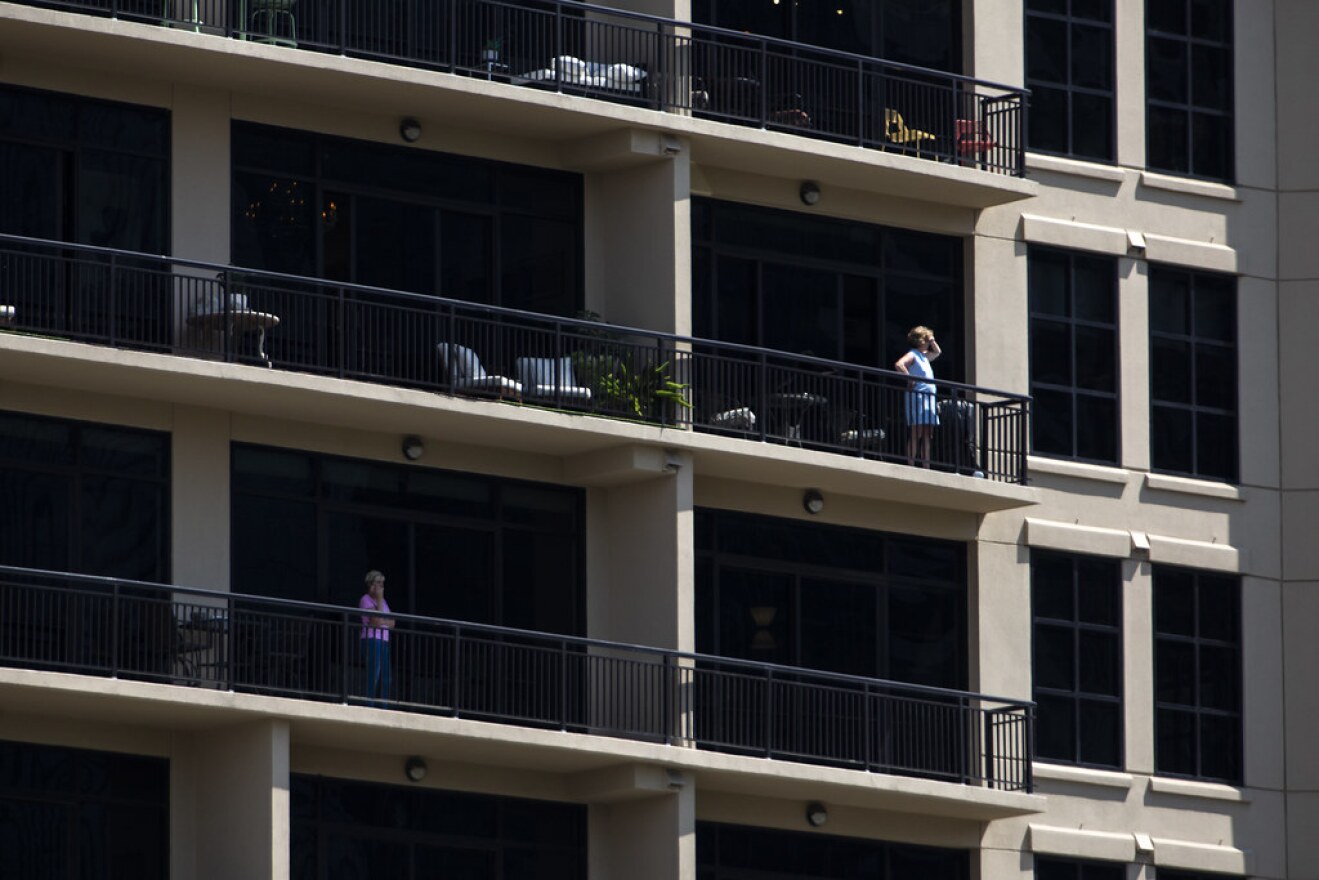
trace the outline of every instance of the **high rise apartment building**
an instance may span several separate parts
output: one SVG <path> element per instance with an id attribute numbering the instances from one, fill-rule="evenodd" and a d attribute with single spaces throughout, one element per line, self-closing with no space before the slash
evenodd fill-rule
<path id="1" fill-rule="evenodd" d="M 1113 880 L 1319 877 L 1319 699 L 1314 692 L 1319 459 L 1310 454 L 1319 294 L 1319 166 L 1312 161 L 1319 6 L 1306 0 L 622 0 L 608 7 L 550 0 L 49 0 L 0 6 L 0 877 L 33 878 L 867 878 Z M 938 339 L 930 396 L 893 369 L 918 324 Z M 371 620 L 358 606 L 368 570 L 383 572 L 391 617 Z M 938 418 L 926 452 L 907 426 L 924 412 Z"/>

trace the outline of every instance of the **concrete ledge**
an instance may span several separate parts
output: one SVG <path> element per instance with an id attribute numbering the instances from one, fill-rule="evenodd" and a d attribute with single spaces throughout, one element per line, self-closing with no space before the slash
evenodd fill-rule
<path id="1" fill-rule="evenodd" d="M 1128 558 L 1132 551 L 1132 540 L 1130 531 L 1088 526 L 1037 519 L 1028 517 L 1025 522 L 1025 545 L 1035 548 L 1080 552 L 1109 557 Z"/>
<path id="2" fill-rule="evenodd" d="M 1036 762 L 1033 766 L 1033 774 L 1036 779 L 1107 788 L 1128 790 L 1132 788 L 1135 777 L 1127 773 Z"/>
<path id="3" fill-rule="evenodd" d="M 1029 827 L 1029 850 L 1034 853 L 1112 861 L 1129 862 L 1135 859 L 1136 852 L 1135 837 L 1130 833 L 1114 833 L 1032 824 Z"/>

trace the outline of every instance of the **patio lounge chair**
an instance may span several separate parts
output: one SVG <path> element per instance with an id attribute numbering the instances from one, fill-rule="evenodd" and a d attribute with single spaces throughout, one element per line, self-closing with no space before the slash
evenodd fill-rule
<path id="1" fill-rule="evenodd" d="M 504 376 L 487 373 L 476 354 L 471 348 L 451 343 L 438 343 L 437 348 L 450 385 L 455 392 L 488 395 L 504 398 L 520 399 L 523 389 L 522 384 Z"/>
<path id="2" fill-rule="evenodd" d="M 592 397 L 591 389 L 578 385 L 574 374 L 570 357 L 558 358 L 517 358 L 516 371 L 526 397 L 548 399 L 564 402 L 590 401 Z"/>

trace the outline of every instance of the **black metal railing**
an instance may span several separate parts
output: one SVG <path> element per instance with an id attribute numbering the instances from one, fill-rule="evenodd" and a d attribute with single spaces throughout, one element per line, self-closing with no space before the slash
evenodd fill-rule
<path id="1" fill-rule="evenodd" d="M 361 610 L 54 572 L 0 566 L 0 665 L 355 704 L 600 735 L 928 778 L 1013 791 L 1031 791 L 1033 703 L 970 693 L 610 642 L 398 614 L 390 640 L 389 691 L 368 690 L 362 648 L 364 625 Z"/>
<path id="2" fill-rule="evenodd" d="M 433 0 L 43 0 L 35 5 L 101 14 L 223 36 L 439 70 L 787 132 L 966 165 L 1015 176 L 1023 175 L 1025 90 L 976 79 L 793 42 L 565 0 Z"/>
<path id="3" fill-rule="evenodd" d="M 908 377 L 895 372 L 772 350 L 481 305 L 423 295 L 95 247 L 0 235 L 0 304 L 11 331 L 202 358 L 214 358 L 365 381 L 491 398 L 907 464 Z M 1013 483 L 1025 483 L 1029 397 L 939 380 L 936 395 L 940 425 L 933 431 L 929 464 L 938 469 Z"/>

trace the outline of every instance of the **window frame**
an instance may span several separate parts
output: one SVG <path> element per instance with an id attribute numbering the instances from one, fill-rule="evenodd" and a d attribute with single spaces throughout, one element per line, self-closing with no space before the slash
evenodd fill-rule
<path id="1" fill-rule="evenodd" d="M 1067 394 L 1071 404 L 1071 454 L 1039 450 L 1036 445 L 1037 406 L 1032 423 L 1030 441 L 1031 455 L 1114 466 L 1122 462 L 1122 441 L 1121 346 L 1117 259 L 1103 255 L 1038 245 L 1029 245 L 1027 254 L 1028 268 L 1028 323 L 1030 339 L 1034 338 L 1038 321 L 1067 326 L 1071 360 L 1068 367 L 1072 382 L 1066 385 L 1036 380 L 1036 364 L 1032 344 L 1028 353 L 1028 370 L 1031 395 L 1035 396 L 1037 388 L 1050 392 Z M 1108 392 L 1079 387 L 1077 380 L 1077 330 L 1084 327 L 1103 330 L 1112 334 L 1111 354 L 1114 391 Z M 1079 318 L 1076 313 L 1077 260 L 1096 262 L 1107 261 L 1109 265 L 1109 280 L 1113 319 L 1111 323 Z M 1109 400 L 1113 403 L 1112 435 L 1113 455 L 1111 459 L 1082 456 L 1078 450 L 1080 437 L 1085 433 L 1093 433 L 1093 429 L 1084 432 L 1080 424 L 1078 401 L 1080 397 Z M 1045 257 L 1066 259 L 1068 316 L 1062 316 L 1037 311 L 1034 305 L 1036 290 L 1030 280 L 1032 274 L 1029 269 L 1031 262 Z"/>
<path id="2" fill-rule="evenodd" d="M 1239 284 L 1236 276 L 1169 265 L 1151 263 L 1149 267 L 1147 303 L 1152 316 L 1155 297 L 1160 296 L 1158 285 L 1162 277 L 1182 276 L 1187 284 L 1189 310 L 1187 332 L 1181 333 L 1155 329 L 1152 317 L 1148 329 L 1150 441 L 1150 471 L 1235 484 L 1239 482 L 1241 465 L 1240 420 Z M 1232 314 L 1227 324 L 1232 328 L 1232 340 L 1227 342 L 1198 334 L 1195 329 L 1197 309 L 1197 280 L 1231 280 L 1233 285 Z M 1233 405 L 1228 409 L 1200 403 L 1197 376 L 1198 349 L 1203 346 L 1229 349 L 1232 355 Z M 1161 410 L 1189 412 L 1191 429 L 1189 446 L 1192 466 L 1187 470 L 1161 465 L 1156 459 L 1155 436 L 1156 414 Z M 1156 398 L 1155 345 L 1159 339 L 1187 345 L 1190 403 Z M 1233 423 L 1232 438 L 1234 457 L 1229 474 L 1206 473 L 1200 461 L 1200 417 L 1206 415 L 1230 417 Z"/>
<path id="3" fill-rule="evenodd" d="M 1220 0 L 1226 37 L 1222 40 L 1156 29 L 1150 25 L 1150 3 L 1183 3 L 1188 32 L 1193 28 L 1189 23 L 1195 10 L 1195 0 L 1145 0 L 1145 84 L 1146 167 L 1156 172 L 1226 183 L 1234 183 L 1236 168 L 1235 105 L 1235 26 L 1232 0 Z M 1196 47 L 1226 51 L 1229 69 L 1225 78 L 1227 93 L 1224 100 L 1227 109 L 1200 106 L 1195 103 L 1194 85 L 1195 51 Z M 1152 97 L 1151 78 L 1155 41 L 1177 41 L 1185 46 L 1184 101 Z M 1154 130 L 1153 114 L 1157 111 L 1179 111 L 1185 119 L 1186 145 L 1183 167 L 1170 167 L 1153 161 L 1152 135 Z M 1210 171 L 1196 167 L 1195 118 L 1197 114 L 1225 119 L 1227 135 L 1224 168 Z"/>
<path id="4" fill-rule="evenodd" d="M 1119 560 L 1058 551 L 1031 549 L 1032 648 L 1031 653 L 1033 699 L 1036 703 L 1037 727 L 1041 710 L 1040 694 L 1068 699 L 1072 705 L 1074 738 L 1071 757 L 1044 756 L 1039 753 L 1040 738 L 1036 736 L 1037 760 L 1113 770 L 1125 767 L 1125 683 L 1123 673 L 1124 639 L 1123 618 L 1125 581 Z M 1035 673 L 1038 656 L 1037 629 L 1043 624 L 1055 629 L 1067 628 L 1072 634 L 1073 665 L 1072 686 L 1067 689 L 1041 686 Z M 1082 717 L 1081 708 L 1085 701 L 1108 703 L 1117 707 L 1116 762 L 1111 764 L 1081 760 Z M 1115 673 L 1116 693 L 1111 695 L 1083 690 L 1080 685 L 1081 669 L 1080 658 L 1082 632 L 1111 636 L 1115 642 L 1114 658 L 1117 666 Z M 1078 567 L 1081 562 L 1104 563 L 1112 565 L 1112 581 L 1108 584 L 1116 607 L 1116 624 L 1109 625 L 1079 620 L 1081 580 Z M 1041 616 L 1037 599 L 1037 590 L 1058 587 L 1042 584 L 1038 562 L 1050 559 L 1070 563 L 1070 586 L 1072 593 L 1072 620 Z"/>
<path id="5" fill-rule="evenodd" d="M 1030 52 L 1032 23 L 1051 21 L 1061 22 L 1066 31 L 1066 82 L 1058 82 L 1030 76 L 1031 64 L 1028 56 L 1025 65 L 1025 86 L 1036 94 L 1041 87 L 1062 92 L 1066 103 L 1064 124 L 1066 148 L 1062 150 L 1048 149 L 1031 141 L 1029 125 L 1026 132 L 1027 147 L 1029 151 L 1072 158 L 1081 161 L 1109 164 L 1116 162 L 1116 59 L 1115 0 L 1105 0 L 1108 4 L 1108 21 L 1103 21 L 1079 15 L 1072 11 L 1073 0 L 1065 0 L 1068 6 L 1066 14 L 1031 9 L 1028 1 L 1023 11 L 1024 50 Z M 1108 31 L 1108 58 L 1110 81 L 1108 89 L 1074 84 L 1072 73 L 1072 53 L 1074 30 L 1079 27 L 1102 28 Z M 1103 155 L 1093 155 L 1076 152 L 1076 132 L 1075 99 L 1077 95 L 1105 98 L 1108 106 L 1108 141 Z M 1042 117 L 1038 106 L 1032 106 L 1029 119 L 1032 123 Z"/>
<path id="6" fill-rule="evenodd" d="M 1241 785 L 1244 779 L 1244 719 L 1242 623 L 1242 588 L 1240 575 L 1165 565 L 1153 565 L 1151 575 L 1153 662 L 1154 770 L 1159 775 Z M 1234 602 L 1237 614 L 1235 639 L 1231 642 L 1204 636 L 1200 632 L 1200 611 L 1202 578 L 1229 579 L 1234 583 Z M 1195 596 L 1195 607 L 1192 613 L 1195 632 L 1191 635 L 1161 632 L 1159 618 L 1160 574 L 1177 574 L 1191 577 Z M 1201 664 L 1204 648 L 1231 648 L 1235 653 L 1235 684 L 1236 706 L 1232 711 L 1202 705 L 1202 681 Z M 1195 672 L 1186 684 L 1194 693 L 1194 703 L 1181 703 L 1160 699 L 1159 647 L 1161 643 L 1190 645 L 1194 653 Z M 1206 717 L 1235 718 L 1237 753 L 1234 757 L 1237 773 L 1230 777 L 1210 775 L 1205 772 L 1201 722 Z M 1191 715 L 1196 726 L 1192 755 L 1195 771 L 1190 773 L 1168 770 L 1163 758 L 1160 731 L 1160 718 L 1163 711 L 1174 711 Z"/>

